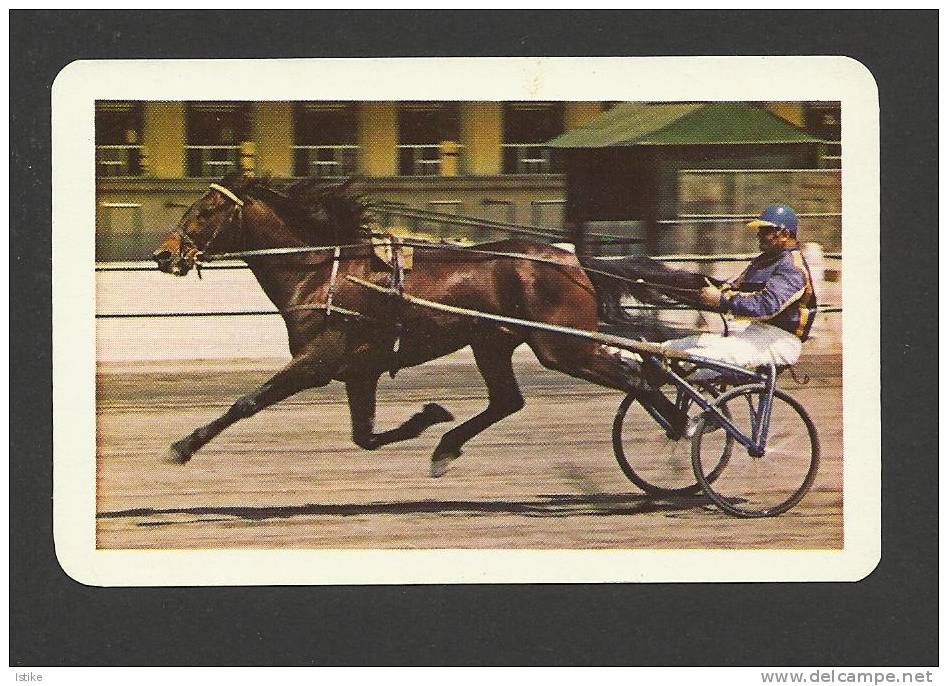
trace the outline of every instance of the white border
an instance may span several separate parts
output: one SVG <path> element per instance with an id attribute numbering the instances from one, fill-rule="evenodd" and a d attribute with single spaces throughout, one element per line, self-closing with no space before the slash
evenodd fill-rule
<path id="1" fill-rule="evenodd" d="M 453 58 L 395 59 L 75 61 L 62 70 L 52 88 L 53 272 L 54 537 L 57 556 L 66 573 L 81 583 L 100 586 L 190 585 L 476 583 L 481 582 L 856 581 L 870 574 L 880 559 L 879 212 L 879 114 L 876 82 L 863 65 L 846 57 L 715 57 L 711 58 Z M 844 319 L 844 547 L 842 551 L 508 550 L 345 550 L 119 551 L 95 549 L 94 178 L 94 100 L 125 100 L 429 100 L 676 101 L 839 100 L 842 104 L 843 189 Z"/>

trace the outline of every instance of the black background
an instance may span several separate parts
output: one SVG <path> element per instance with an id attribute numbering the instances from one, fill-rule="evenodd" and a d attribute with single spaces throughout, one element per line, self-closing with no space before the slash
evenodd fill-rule
<path id="1" fill-rule="evenodd" d="M 937 151 L 937 12 L 415 12 L 12 12 L 10 16 L 11 166 L 10 660 L 12 665 L 601 664 L 662 665 L 937 665 Z M 412 56 L 728 55 L 848 55 L 867 65 L 879 83 L 882 139 L 882 266 L 883 556 L 877 571 L 859 584 L 579 585 L 104 589 L 81 586 L 64 575 L 55 559 L 51 528 L 50 85 L 61 68 L 74 59 L 145 58 Z M 772 99 L 783 99 L 780 83 L 773 83 Z"/>

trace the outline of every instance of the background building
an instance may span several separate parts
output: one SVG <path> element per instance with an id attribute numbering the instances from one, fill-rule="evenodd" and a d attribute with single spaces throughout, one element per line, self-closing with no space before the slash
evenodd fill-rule
<path id="1" fill-rule="evenodd" d="M 727 230 L 738 227 L 768 204 L 789 203 L 801 216 L 802 236 L 838 250 L 841 202 L 838 145 L 788 120 L 789 116 L 802 124 L 809 109 L 782 104 L 772 110 L 754 103 L 678 103 L 621 103 L 581 126 L 550 141 L 566 174 L 566 220 L 570 227 L 597 227 L 642 238 L 641 247 L 654 255 L 681 252 L 703 254 L 754 251 L 757 241 L 752 232 Z M 835 135 L 839 133 L 827 130 L 822 135 Z"/>
<path id="2" fill-rule="evenodd" d="M 98 260 L 145 259 L 158 240 L 213 180 L 236 168 L 281 180 L 309 176 L 338 179 L 355 174 L 363 177 L 362 191 L 371 197 L 414 208 L 518 224 L 563 228 L 567 199 L 590 189 L 589 179 L 563 173 L 569 157 L 550 145 L 551 141 L 610 115 L 617 103 L 586 102 L 98 102 L 96 108 L 96 231 Z M 781 118 L 789 129 L 810 130 L 808 142 L 820 145 L 791 161 L 806 168 L 839 165 L 839 107 L 830 103 L 771 103 L 764 106 L 746 105 L 747 111 L 762 112 L 764 107 Z M 644 218 L 653 220 L 644 230 L 654 233 L 660 217 L 676 215 L 682 187 L 694 194 L 694 184 L 679 184 L 679 169 L 652 179 L 660 204 Z M 487 240 L 501 233 L 392 215 L 382 220 L 442 236 Z M 652 185 L 643 185 L 636 169 L 611 168 L 605 160 L 607 188 L 619 204 Z M 619 232 L 641 230 L 642 217 L 631 211 L 624 216 L 578 216 L 573 221 L 610 221 Z"/>

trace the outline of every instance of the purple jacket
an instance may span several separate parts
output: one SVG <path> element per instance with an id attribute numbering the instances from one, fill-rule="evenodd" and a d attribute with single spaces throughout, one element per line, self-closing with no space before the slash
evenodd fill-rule
<path id="1" fill-rule="evenodd" d="M 740 276 L 723 286 L 721 309 L 740 318 L 747 318 L 768 323 L 794 334 L 803 340 L 807 340 L 817 309 L 817 302 L 809 268 L 798 247 L 785 250 L 775 255 L 761 254 L 752 261 Z"/>

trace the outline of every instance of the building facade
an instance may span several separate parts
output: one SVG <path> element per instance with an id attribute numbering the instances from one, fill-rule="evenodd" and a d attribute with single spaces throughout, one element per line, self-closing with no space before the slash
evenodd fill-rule
<path id="1" fill-rule="evenodd" d="M 181 211 L 206 190 L 208 183 L 235 169 L 280 180 L 316 176 L 330 180 L 356 175 L 362 178 L 361 189 L 368 196 L 419 209 L 523 224 L 556 227 L 562 225 L 563 177 L 544 142 L 599 115 L 604 105 L 597 102 L 546 103 L 534 102 L 98 102 L 96 112 L 97 259 L 143 259 L 153 241 L 180 217 Z M 401 217 L 385 218 L 427 233 L 483 239 L 492 237 L 452 225 Z"/>
<path id="2" fill-rule="evenodd" d="M 566 191 L 561 158 L 545 143 L 596 118 L 614 103 L 590 102 L 128 102 L 101 101 L 96 104 L 96 260 L 145 260 L 157 241 L 212 181 L 235 169 L 280 180 L 316 176 L 331 180 L 357 175 L 362 179 L 360 190 L 367 196 L 412 208 L 525 225 L 562 228 Z M 385 223 L 403 224 L 416 231 L 449 238 L 489 239 L 503 235 L 447 222 L 427 221 L 393 214 L 382 218 Z M 797 126 L 827 122 L 800 103 L 773 103 L 766 107 Z"/>
<path id="3" fill-rule="evenodd" d="M 757 247 L 752 235 L 742 229 L 746 219 L 756 216 L 765 205 L 783 202 L 802 213 L 805 236 L 837 250 L 839 242 L 841 183 L 838 129 L 835 141 L 827 138 L 833 131 L 813 133 L 805 124 L 813 112 L 831 113 L 834 103 L 778 103 L 762 108 L 759 103 L 721 102 L 621 102 L 584 126 L 565 132 L 548 143 L 556 151 L 566 178 L 565 218 L 579 240 L 599 228 L 640 240 L 639 250 L 652 254 L 689 253 L 703 254 L 724 253 Z M 600 252 L 607 246 L 587 245 L 588 249 Z"/>

